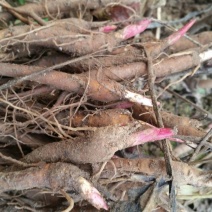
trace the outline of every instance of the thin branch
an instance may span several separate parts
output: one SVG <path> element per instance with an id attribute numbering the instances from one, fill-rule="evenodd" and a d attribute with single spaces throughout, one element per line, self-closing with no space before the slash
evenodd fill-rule
<path id="1" fill-rule="evenodd" d="M 212 119 L 212 114 L 209 112 L 198 106 L 189 100 L 181 96 L 177 93 L 169 89 L 166 89 L 165 91 L 184 101 L 188 103 L 196 109 L 201 112 L 206 116 L 206 118 Z M 160 87 L 164 89 L 165 87 L 161 85 L 157 85 Z"/>
<path id="2" fill-rule="evenodd" d="M 9 162 L 12 162 L 14 164 L 25 167 L 31 167 L 36 165 L 30 164 L 28 164 L 24 162 L 17 160 L 8 156 L 3 155 L 0 151 L 0 157 L 5 160 Z"/>
<path id="3" fill-rule="evenodd" d="M 156 96 L 154 88 L 154 84 L 156 76 L 155 76 L 152 65 L 152 58 L 149 53 L 149 52 L 145 50 L 145 51 L 147 58 L 148 79 L 148 84 L 151 97 L 153 106 L 153 110 L 154 110 L 157 121 L 158 127 L 163 128 L 164 126 L 161 115 L 158 108 Z M 166 139 L 162 141 L 163 151 L 164 149 L 164 155 L 167 173 L 170 177 L 173 177 L 172 172 L 173 174 L 172 167 L 172 162 L 170 150 L 171 149 L 167 140 Z M 171 181 L 170 194 L 171 210 L 174 211 L 176 211 L 176 203 L 175 188 L 173 183 Z"/>
<path id="4" fill-rule="evenodd" d="M 209 131 L 203 138 L 200 142 L 198 146 L 196 148 L 193 154 L 189 160 L 190 163 L 197 155 L 201 148 L 212 135 L 212 127 Z"/>

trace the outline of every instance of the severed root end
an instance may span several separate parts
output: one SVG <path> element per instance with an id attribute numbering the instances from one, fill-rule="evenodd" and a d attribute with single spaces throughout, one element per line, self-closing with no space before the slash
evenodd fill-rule
<path id="1" fill-rule="evenodd" d="M 90 184 L 85 178 L 81 177 L 79 177 L 78 180 L 77 180 L 80 185 L 81 194 L 83 197 L 85 199 L 91 203 L 94 207 L 98 209 L 98 210 L 102 208 L 106 210 L 108 210 L 108 207 L 105 201 L 97 189 Z"/>
<path id="2" fill-rule="evenodd" d="M 144 96 L 140 94 L 134 93 L 130 91 L 126 90 L 124 94 L 124 97 L 130 101 L 133 102 L 137 102 L 135 103 L 141 104 L 143 105 L 152 107 L 152 100 L 148 98 L 147 98 Z"/>

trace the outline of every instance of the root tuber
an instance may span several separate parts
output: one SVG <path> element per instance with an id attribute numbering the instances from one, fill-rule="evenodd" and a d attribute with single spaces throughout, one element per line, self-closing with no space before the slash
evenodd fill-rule
<path id="1" fill-rule="evenodd" d="M 149 125 L 145 125 L 138 122 L 134 122 L 124 126 L 118 126 L 98 127 L 95 131 L 91 132 L 86 132 L 83 138 L 79 137 L 75 139 L 71 140 L 64 141 L 52 143 L 46 145 L 36 149 L 24 157 L 22 161 L 29 163 L 35 163 L 40 161 L 51 162 L 63 161 L 66 162 L 72 162 L 76 164 L 87 163 L 92 163 L 103 162 L 109 160 L 115 153 L 117 151 L 128 147 L 155 141 L 171 137 L 175 134 L 173 130 L 166 128 L 159 129 L 154 127 L 150 129 Z"/>

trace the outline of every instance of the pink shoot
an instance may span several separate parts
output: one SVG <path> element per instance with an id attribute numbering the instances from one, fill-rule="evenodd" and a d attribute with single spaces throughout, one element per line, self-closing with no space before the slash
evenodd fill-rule
<path id="1" fill-rule="evenodd" d="M 183 36 L 184 36 L 187 31 L 191 28 L 196 21 L 196 19 L 193 19 L 184 26 L 176 32 L 171 35 L 168 37 L 168 42 L 167 40 L 168 45 L 172 45 L 173 44 L 177 41 Z"/>
<path id="2" fill-rule="evenodd" d="M 123 29 L 122 36 L 123 40 L 126 40 L 132 37 L 133 37 L 138 34 L 144 31 L 148 26 L 151 22 L 151 20 L 149 19 L 145 19 L 141 21 L 136 24 L 134 24 L 127 26 Z"/>
<path id="3" fill-rule="evenodd" d="M 167 139 L 165 138 L 170 138 L 175 135 L 175 131 L 169 128 L 148 128 L 150 129 L 143 130 L 139 132 L 137 132 L 132 134 L 131 137 L 133 140 L 132 146 L 143 144 L 148 142 L 152 142 L 158 140 Z"/>

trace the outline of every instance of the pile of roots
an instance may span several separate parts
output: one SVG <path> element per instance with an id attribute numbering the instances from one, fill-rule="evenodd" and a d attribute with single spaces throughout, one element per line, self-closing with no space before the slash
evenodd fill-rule
<path id="1" fill-rule="evenodd" d="M 203 129 L 200 121 L 165 111 L 161 101 L 167 94 L 167 90 L 174 95 L 180 95 L 170 91 L 173 85 L 182 84 L 197 74 L 206 74 L 211 72 L 212 44 L 211 19 L 212 7 L 204 8 L 175 21 L 161 21 L 153 12 L 160 12 L 166 1 L 161 1 L 157 5 L 154 1 L 126 0 L 89 0 L 42 0 L 38 2 L 28 3 L 17 7 L 5 1 L 0 1 L 3 11 L 0 15 L 1 26 L 0 35 L 0 188 L 0 211 L 93 211 L 98 210 L 123 211 L 150 211 L 154 210 L 171 211 L 186 208 L 182 201 L 186 199 L 185 189 L 190 196 L 204 188 L 205 196 L 212 186 L 212 172 L 203 166 L 211 161 L 211 131 L 208 122 Z M 186 99 L 188 105 L 199 111 L 200 116 L 212 121 L 212 114 Z M 207 79 L 196 81 L 194 86 L 210 89 L 212 83 L 209 77 Z M 203 21 L 208 27 L 199 29 L 198 27 Z M 155 38 L 154 32 L 160 37 Z"/>

